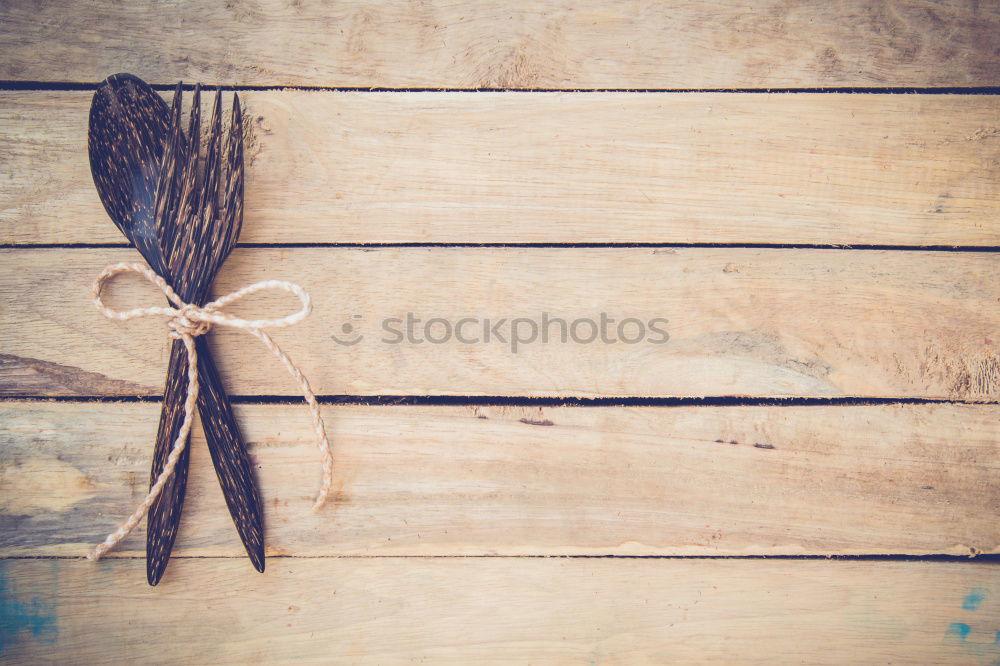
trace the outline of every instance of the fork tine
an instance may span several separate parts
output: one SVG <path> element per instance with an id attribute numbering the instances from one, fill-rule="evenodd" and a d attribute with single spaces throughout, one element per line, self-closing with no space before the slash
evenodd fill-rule
<path id="1" fill-rule="evenodd" d="M 188 133 L 190 143 L 194 146 L 200 145 L 201 100 L 200 101 L 201 91 L 201 84 L 196 82 L 193 94 L 190 113 Z"/>
<path id="2" fill-rule="evenodd" d="M 201 142 L 201 83 L 196 83 L 192 98 L 188 134 L 188 143 L 189 151 L 185 176 L 186 190 L 186 200 L 190 206 L 189 211 L 200 211 L 201 189 L 198 185 L 198 164 Z"/>
<path id="3" fill-rule="evenodd" d="M 186 145 L 181 123 L 183 96 L 182 83 L 179 82 L 175 89 L 170 116 L 170 134 L 162 157 L 161 174 L 155 197 L 155 215 L 156 237 L 160 239 L 161 251 L 168 265 L 174 249 L 174 234 L 164 231 L 174 225 L 177 210 L 179 206 L 179 193 L 183 168 L 186 163 Z"/>
<path id="4" fill-rule="evenodd" d="M 227 222 L 226 226 L 228 234 L 224 241 L 227 254 L 231 251 L 240 234 L 243 221 L 244 159 L 243 132 L 243 114 L 238 94 L 234 93 L 234 97 L 226 158 L 225 213 L 227 217 Z"/>
<path id="5" fill-rule="evenodd" d="M 198 251 L 197 235 L 200 227 L 201 205 L 201 192 L 199 172 L 201 110 L 201 85 L 196 83 L 192 97 L 185 151 L 183 163 L 179 165 L 178 206 L 173 217 L 175 227 L 173 231 L 174 245 L 170 260 L 172 270 L 177 276 L 178 284 L 174 285 L 181 297 L 186 300 L 192 297 L 190 290 L 194 288 L 192 281 L 193 274 L 188 269 Z"/>
<path id="6" fill-rule="evenodd" d="M 213 106 L 208 147 L 204 171 L 203 198 L 202 212 L 204 225 L 210 230 L 210 238 L 213 245 L 218 243 L 222 234 L 221 221 L 217 220 L 221 196 L 220 187 L 221 183 L 220 168 L 220 163 L 222 128 L 222 99 L 220 87 L 216 93 Z"/>

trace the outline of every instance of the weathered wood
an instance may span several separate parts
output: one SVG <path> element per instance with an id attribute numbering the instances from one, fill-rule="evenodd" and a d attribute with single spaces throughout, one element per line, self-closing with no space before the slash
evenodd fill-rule
<path id="1" fill-rule="evenodd" d="M 263 576 L 249 575 L 247 563 L 228 559 L 178 560 L 156 590 L 141 583 L 141 562 L 130 559 L 104 562 L 25 560 L 0 562 L 8 608 L 16 609 L 4 629 L 6 663 L 64 663 L 67 658 L 84 663 L 311 663 L 392 664 L 425 661 L 436 664 L 735 663 L 992 663 L 1000 654 L 994 635 L 1000 626 L 1000 567 L 957 562 L 882 562 L 441 558 L 283 559 Z"/>
<path id="2" fill-rule="evenodd" d="M 566 1 L 562 0 L 463 3 L 341 0 L 332 4 L 261 0 L 177 5 L 153 1 L 73 3 L 64 0 L 45 3 L 5 3 L 0 18 L 0 41 L 5 45 L 1 78 L 19 80 L 94 81 L 116 71 L 131 71 L 161 84 L 180 78 L 230 84 L 332 86 L 558 88 L 701 88 L 825 86 L 955 86 L 1000 84 L 1000 15 L 996 3 L 971 0 L 803 3 L 762 0 L 740 3 Z"/>
<path id="3" fill-rule="evenodd" d="M 268 555 L 723 555 L 963 554 L 1000 552 L 1000 487 L 995 483 L 1000 461 L 1000 407 L 993 405 L 898 405 L 851 407 L 604 408 L 392 407 L 337 406 L 324 408 L 336 456 L 335 491 L 331 505 L 317 513 L 310 508 L 319 480 L 319 459 L 305 405 L 237 406 L 241 428 L 249 440 L 265 507 Z M 142 496 L 158 408 L 156 404 L 88 404 L 0 402 L 0 525 L 0 555 L 80 555 L 116 525 Z M 195 556 L 240 556 L 241 546 L 227 515 L 199 431 L 194 439 L 188 497 L 175 554 Z M 143 539 L 138 529 L 112 556 L 141 555 Z"/>
<path id="4" fill-rule="evenodd" d="M 994 400 L 1000 397 L 1000 278 L 1000 264 L 988 253 L 915 252 L 775 249 L 299 248 L 236 250 L 214 285 L 217 296 L 262 279 L 293 279 L 313 295 L 314 314 L 302 324 L 274 335 L 310 380 L 317 394 L 604 396 L 703 396 L 707 395 L 911 397 Z M 74 372 L 82 374 L 79 384 L 105 395 L 135 395 L 134 385 L 146 386 L 145 394 L 159 394 L 169 345 L 164 321 L 152 318 L 123 323 L 106 320 L 91 304 L 89 287 L 105 264 L 138 258 L 133 249 L 42 250 L 7 250 L 0 254 L 0 325 L 6 333 L 0 352 L 12 358 L 13 371 L 0 373 L 0 391 L 7 395 L 74 395 Z M 231 395 L 298 395 L 282 365 L 270 359 L 259 341 L 241 331 L 220 329 L 210 336 Z M 111 286 L 110 306 L 128 308 L 157 302 L 160 297 L 145 281 L 123 279 Z M 230 309 L 250 318 L 280 316 L 297 308 L 287 297 L 257 296 Z M 538 332 L 533 342 L 513 346 L 513 319 L 532 319 Z M 596 336 L 602 313 L 616 322 L 604 328 L 606 343 Z M 476 319 L 460 331 L 469 344 L 460 343 L 454 331 L 463 317 Z M 408 313 L 421 322 L 412 326 L 414 344 L 405 339 Z M 519 339 L 530 339 L 532 326 L 518 324 Z M 26 372 L 44 373 L 55 363 L 50 383 Z M 626 317 L 639 319 L 620 333 L 616 328 Z M 446 318 L 453 330 L 449 339 L 444 321 L 425 326 L 433 318 Z"/>
<path id="5" fill-rule="evenodd" d="M 245 95 L 254 130 L 248 148 L 247 216 L 243 242 L 679 242 L 928 245 L 1000 245 L 1000 134 L 1000 97 L 990 96 L 918 95 L 560 94 L 401 94 L 270 91 Z M 99 204 L 81 149 L 90 96 L 87 92 L 0 92 L 1 149 L 4 177 L 0 182 L 0 240 L 7 243 L 75 243 L 122 242 Z"/>

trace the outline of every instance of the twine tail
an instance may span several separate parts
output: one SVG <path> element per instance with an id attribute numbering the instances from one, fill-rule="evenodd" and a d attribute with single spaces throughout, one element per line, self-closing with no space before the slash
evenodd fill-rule
<path id="1" fill-rule="evenodd" d="M 130 517 L 87 555 L 87 559 L 94 561 L 101 559 L 106 553 L 120 543 L 141 521 L 161 493 L 167 482 L 173 474 L 179 459 L 187 445 L 188 439 L 193 422 L 194 409 L 199 391 L 197 364 L 197 353 L 192 336 L 182 334 L 178 336 L 184 343 L 187 352 L 188 364 L 188 379 L 187 396 L 184 406 L 184 417 L 177 437 L 163 468 L 144 499 Z"/>
<path id="2" fill-rule="evenodd" d="M 324 422 L 321 415 L 320 406 L 312 390 L 308 380 L 282 349 L 273 340 L 266 332 L 258 328 L 249 329 L 284 365 L 297 384 L 304 398 L 308 404 L 319 451 L 322 458 L 323 470 L 322 483 L 313 506 L 313 510 L 318 510 L 325 505 L 332 487 L 334 466 L 333 458 Z"/>

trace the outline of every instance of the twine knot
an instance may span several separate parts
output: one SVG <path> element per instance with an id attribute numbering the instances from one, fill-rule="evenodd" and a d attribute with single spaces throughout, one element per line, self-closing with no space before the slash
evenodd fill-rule
<path id="1" fill-rule="evenodd" d="M 206 334 L 210 331 L 212 326 L 211 322 L 203 317 L 211 311 L 188 303 L 178 310 L 177 314 L 166 323 L 171 330 L 168 336 L 174 339 L 182 339 L 184 335 L 196 337 Z"/>
<path id="2" fill-rule="evenodd" d="M 209 332 L 213 326 L 225 326 L 244 330 L 258 338 L 285 366 L 297 383 L 309 407 L 317 443 L 323 461 L 323 481 L 313 508 L 323 507 L 332 486 L 333 460 L 319 405 L 306 378 L 283 351 L 263 329 L 288 327 L 297 324 L 311 313 L 310 296 L 298 284 L 274 280 L 255 283 L 202 306 L 185 303 L 161 276 L 144 264 L 134 263 L 120 263 L 106 267 L 95 282 L 93 289 L 93 301 L 96 308 L 108 318 L 122 321 L 140 317 L 153 316 L 166 316 L 171 339 L 180 339 L 186 348 L 188 382 L 183 419 L 179 432 L 162 470 L 143 501 L 129 518 L 88 555 L 89 559 L 97 560 L 128 535 L 146 514 L 171 476 L 187 443 L 199 391 L 197 352 L 193 339 Z M 101 297 L 104 286 L 118 275 L 129 272 L 140 274 L 160 289 L 174 307 L 151 307 L 120 311 L 112 310 L 105 305 Z M 225 306 L 255 292 L 267 289 L 278 289 L 292 293 L 298 297 L 302 306 L 300 310 L 283 318 L 254 320 L 242 319 L 223 313 Z"/>

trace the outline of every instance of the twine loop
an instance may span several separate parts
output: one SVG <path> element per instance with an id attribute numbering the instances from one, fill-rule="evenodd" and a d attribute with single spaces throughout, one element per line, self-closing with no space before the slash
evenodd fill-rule
<path id="1" fill-rule="evenodd" d="M 332 486 L 333 460 L 319 405 L 305 376 L 263 329 L 288 327 L 299 323 L 311 313 L 311 299 L 302 287 L 290 282 L 271 280 L 255 283 L 201 306 L 184 302 L 161 276 L 144 264 L 134 263 L 119 263 L 105 267 L 93 286 L 93 304 L 105 317 L 120 321 L 149 316 L 166 316 L 170 338 L 182 340 L 186 350 L 188 383 L 184 407 L 184 416 L 179 432 L 162 470 L 144 499 L 130 517 L 87 556 L 96 561 L 127 536 L 146 514 L 171 476 L 181 455 L 187 444 L 199 392 L 197 350 L 193 339 L 209 332 L 214 325 L 244 330 L 258 338 L 285 366 L 297 383 L 310 409 L 317 446 L 322 457 L 323 480 L 313 508 L 318 509 L 324 505 Z M 174 307 L 150 307 L 121 311 L 111 309 L 102 301 L 102 291 L 106 284 L 122 273 L 137 273 L 158 287 Z M 267 289 L 290 292 L 298 297 L 302 307 L 296 312 L 281 318 L 250 320 L 235 317 L 224 312 L 224 307 L 248 295 Z"/>

